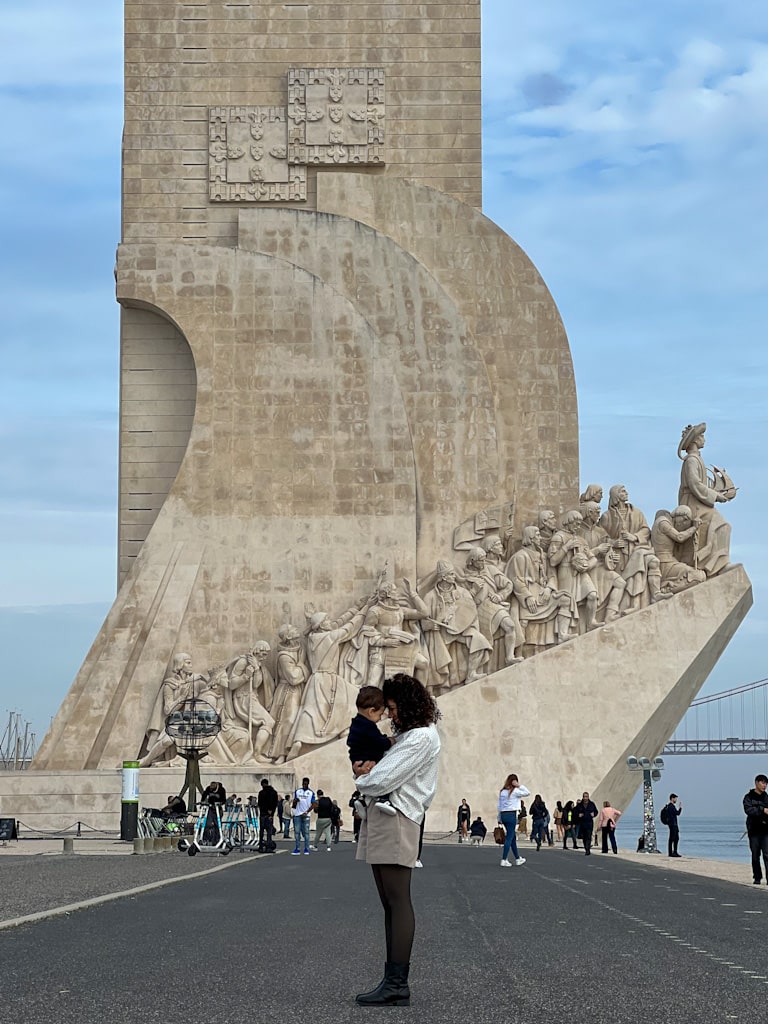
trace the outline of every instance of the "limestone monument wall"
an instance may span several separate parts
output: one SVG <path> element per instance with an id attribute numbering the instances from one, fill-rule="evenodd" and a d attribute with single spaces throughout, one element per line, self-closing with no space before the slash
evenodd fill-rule
<path id="1" fill-rule="evenodd" d="M 148 773 L 170 778 L 181 762 L 165 717 L 186 700 L 207 700 L 223 726 L 210 749 L 205 772 L 298 771 L 343 797 L 349 781 L 344 738 L 359 687 L 404 670 L 422 679 L 443 705 L 446 756 L 437 814 L 448 815 L 462 781 L 487 794 L 512 758 L 553 797 L 573 785 L 629 794 L 616 774 L 622 750 L 637 736 L 658 752 L 750 603 L 749 581 L 728 559 L 730 528 L 715 507 L 737 493 L 727 475 L 703 463 L 705 423 L 683 429 L 680 505 L 660 494 L 656 520 L 631 506 L 625 486 L 591 486 L 579 497 L 577 401 L 569 344 L 554 301 L 527 255 L 480 211 L 480 1 L 416 4 L 363 2 L 294 4 L 208 0 L 174 4 L 126 2 L 126 74 L 122 237 L 115 272 L 121 312 L 121 383 L 119 593 L 33 763 L 35 772 L 69 772 L 85 780 L 138 756 Z M 603 713 L 621 721 L 610 745 L 595 736 Z M 571 739 L 575 697 L 586 721 L 577 743 Z M 544 734 L 530 728 L 531 707 Z"/>

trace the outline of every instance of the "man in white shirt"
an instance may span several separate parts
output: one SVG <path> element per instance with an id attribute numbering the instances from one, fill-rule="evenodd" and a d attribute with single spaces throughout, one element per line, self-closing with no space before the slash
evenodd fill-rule
<path id="1" fill-rule="evenodd" d="M 295 791 L 293 801 L 292 813 L 295 842 L 295 848 L 291 855 L 301 855 L 301 841 L 303 836 L 304 854 L 309 856 L 310 850 L 310 811 L 316 800 L 315 793 L 309 787 L 310 779 L 305 776 L 302 780 L 302 786 Z"/>

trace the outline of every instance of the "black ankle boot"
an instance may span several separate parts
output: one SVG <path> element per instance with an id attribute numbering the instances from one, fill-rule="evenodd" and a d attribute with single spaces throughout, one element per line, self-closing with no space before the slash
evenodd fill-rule
<path id="1" fill-rule="evenodd" d="M 386 962 L 385 967 L 385 976 L 379 986 L 369 992 L 356 995 L 356 1002 L 360 1005 L 409 1005 L 410 999 L 410 993 L 408 985 L 409 963 Z"/>

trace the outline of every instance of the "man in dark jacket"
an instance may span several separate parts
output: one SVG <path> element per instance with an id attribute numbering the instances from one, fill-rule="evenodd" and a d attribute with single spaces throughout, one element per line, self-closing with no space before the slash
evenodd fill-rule
<path id="1" fill-rule="evenodd" d="M 768 786 L 768 777 L 763 774 L 758 774 L 755 779 L 755 786 L 743 797 L 743 806 L 746 816 L 746 825 L 752 858 L 753 882 L 758 885 L 762 882 L 761 855 L 765 868 L 766 878 L 768 882 L 768 794 L 766 790 Z"/>
<path id="2" fill-rule="evenodd" d="M 672 793 L 669 798 L 669 802 L 665 808 L 665 812 L 666 824 L 669 830 L 668 845 L 668 856 L 676 858 L 681 857 L 678 852 L 679 834 L 679 829 L 678 818 L 683 809 L 682 804 L 679 800 L 677 794 Z"/>
<path id="3" fill-rule="evenodd" d="M 273 838 L 274 828 L 274 815 L 277 810 L 279 796 L 267 779 L 262 779 L 260 791 L 257 798 L 257 802 L 259 813 L 259 852 L 271 852 L 276 848 Z"/>
<path id="4" fill-rule="evenodd" d="M 583 841 L 585 851 L 585 855 L 590 855 L 592 842 L 594 820 L 598 813 L 597 809 L 588 792 L 584 792 L 582 798 L 574 807 L 574 814 L 576 833 Z"/>

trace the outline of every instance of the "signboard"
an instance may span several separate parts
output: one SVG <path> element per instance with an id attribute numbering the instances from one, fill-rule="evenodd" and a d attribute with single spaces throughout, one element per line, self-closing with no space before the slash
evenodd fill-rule
<path id="1" fill-rule="evenodd" d="M 15 818 L 0 818 L 0 842 L 6 842 L 10 840 L 17 840 L 18 838 Z"/>

